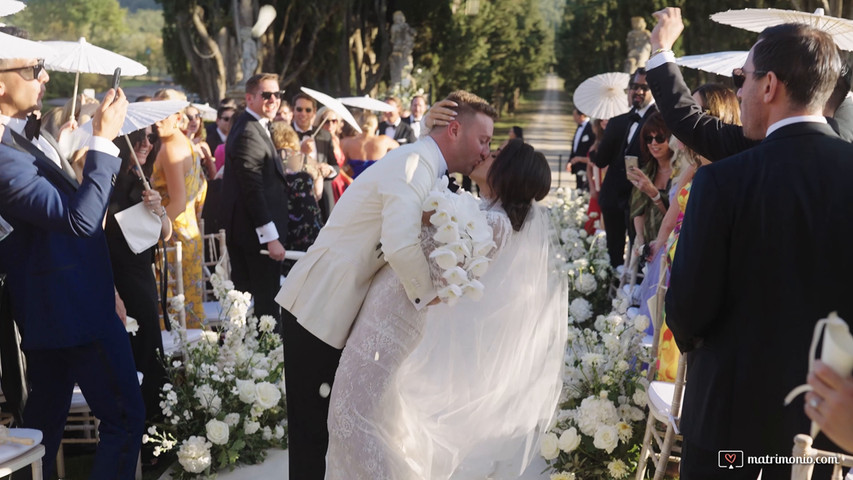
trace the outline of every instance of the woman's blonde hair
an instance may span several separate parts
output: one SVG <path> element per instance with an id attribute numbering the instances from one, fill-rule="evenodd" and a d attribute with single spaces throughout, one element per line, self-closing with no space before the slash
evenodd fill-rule
<path id="1" fill-rule="evenodd" d="M 286 122 L 281 121 L 271 122 L 271 135 L 274 144 L 277 150 L 288 149 L 299 151 L 300 147 L 300 143 L 298 135 Z"/>

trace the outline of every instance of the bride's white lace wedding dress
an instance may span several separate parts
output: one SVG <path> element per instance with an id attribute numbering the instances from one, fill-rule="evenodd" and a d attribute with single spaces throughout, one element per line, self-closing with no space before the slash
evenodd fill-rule
<path id="1" fill-rule="evenodd" d="M 538 447 L 538 436 L 549 427 L 561 386 L 560 376 L 567 318 L 564 283 L 550 269 L 548 240 L 542 211 L 534 209 L 520 232 L 514 232 L 507 216 L 497 204 L 485 211 L 497 244 L 490 269 L 481 279 L 486 288 L 481 302 L 461 301 L 453 308 L 442 304 L 415 311 L 394 271 L 387 265 L 375 276 L 342 355 L 332 391 L 328 423 L 330 435 L 326 476 L 328 480 L 391 480 L 455 478 L 512 478 L 522 471 Z M 424 226 L 421 237 L 426 255 L 435 248 L 432 228 Z M 439 268 L 434 266 L 433 279 L 439 278 Z"/>

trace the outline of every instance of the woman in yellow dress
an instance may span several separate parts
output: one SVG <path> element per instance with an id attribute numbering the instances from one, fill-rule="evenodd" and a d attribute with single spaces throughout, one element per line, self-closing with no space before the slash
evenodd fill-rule
<path id="1" fill-rule="evenodd" d="M 180 241 L 182 245 L 182 274 L 187 328 L 199 328 L 205 318 L 202 299 L 203 289 L 202 267 L 203 261 L 203 241 L 199 226 L 198 220 L 206 193 L 207 186 L 203 176 L 202 168 L 191 142 L 181 130 L 184 119 L 180 111 L 155 123 L 160 141 L 160 147 L 155 160 L 152 178 L 153 187 L 162 195 L 162 202 L 173 224 L 173 234 L 168 244 L 173 246 L 175 241 Z M 155 100 L 187 100 L 184 95 L 174 90 L 169 89 L 158 92 L 155 96 Z M 170 274 L 174 275 L 174 255 L 169 255 L 168 261 Z"/>

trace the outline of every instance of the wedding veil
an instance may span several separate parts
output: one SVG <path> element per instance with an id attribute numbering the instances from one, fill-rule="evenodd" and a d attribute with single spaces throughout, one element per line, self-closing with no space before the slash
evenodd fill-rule
<path id="1" fill-rule="evenodd" d="M 494 258 L 488 272 L 480 279 L 485 286 L 484 297 L 478 302 L 463 300 L 453 307 L 441 304 L 429 308 L 422 341 L 404 362 L 386 394 L 399 396 L 400 421 L 394 428 L 406 464 L 422 478 L 437 479 L 517 478 L 538 452 L 540 437 L 551 427 L 561 390 L 568 317 L 567 277 L 555 267 L 553 254 L 556 247 L 549 217 L 545 208 L 534 203 L 521 230 L 513 233 Z"/>

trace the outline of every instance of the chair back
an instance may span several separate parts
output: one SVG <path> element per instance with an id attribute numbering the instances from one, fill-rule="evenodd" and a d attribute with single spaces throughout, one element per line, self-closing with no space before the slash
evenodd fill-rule
<path id="1" fill-rule="evenodd" d="M 213 291 L 213 287 L 209 281 L 212 274 L 218 271 L 225 273 L 226 279 L 230 279 L 230 264 L 226 244 L 226 233 L 224 229 L 221 229 L 216 233 L 207 234 L 203 236 L 204 250 L 204 260 L 202 268 L 202 274 L 204 283 L 203 298 L 203 302 L 216 301 Z M 222 267 L 217 270 L 217 266 Z"/>
<path id="2" fill-rule="evenodd" d="M 184 294 L 183 278 L 182 273 L 182 242 L 176 241 L 174 246 L 162 247 L 157 247 L 157 262 L 168 262 L 171 253 L 173 259 L 168 263 L 173 263 L 170 276 L 168 274 L 168 291 L 165 304 L 169 306 L 172 299 L 177 296 Z M 182 308 L 173 312 L 178 324 L 182 329 L 186 329 L 186 309 Z M 160 318 L 164 320 L 164 324 L 169 321 L 168 317 L 162 316 L 167 312 L 161 312 Z M 158 288 L 158 296 L 163 294 Z"/>

